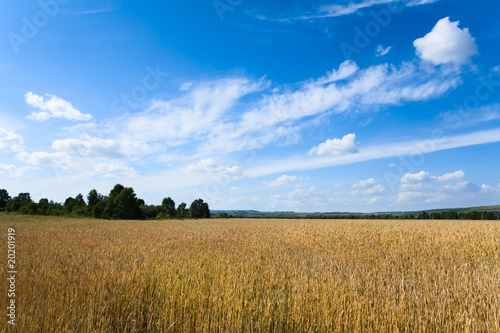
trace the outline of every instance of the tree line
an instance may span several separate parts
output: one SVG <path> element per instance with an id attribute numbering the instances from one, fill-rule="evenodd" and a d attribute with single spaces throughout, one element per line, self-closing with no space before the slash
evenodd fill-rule
<path id="1" fill-rule="evenodd" d="M 81 193 L 74 197 L 68 197 L 64 203 L 59 203 L 43 198 L 37 203 L 31 199 L 30 193 L 19 193 L 16 197 L 11 197 L 6 189 L 0 189 L 0 211 L 23 214 L 36 215 L 59 216 L 86 217 L 105 219 L 159 219 L 210 218 L 210 210 L 208 204 L 201 199 L 194 200 L 189 207 L 183 202 L 177 206 L 171 197 L 164 198 L 161 205 L 146 205 L 143 199 L 137 198 L 132 187 L 126 187 L 117 183 L 108 195 L 103 195 L 93 189 L 88 193 L 86 201 Z"/>

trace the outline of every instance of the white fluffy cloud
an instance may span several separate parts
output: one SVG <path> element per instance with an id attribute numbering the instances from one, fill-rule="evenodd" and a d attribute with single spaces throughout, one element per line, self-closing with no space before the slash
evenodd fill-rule
<path id="1" fill-rule="evenodd" d="M 218 165 L 213 159 L 209 158 L 207 159 L 201 159 L 198 163 L 194 164 L 190 164 L 187 168 L 184 169 L 185 172 L 200 173 L 208 174 L 214 177 L 228 179 L 232 180 L 236 180 L 240 179 L 244 177 L 243 169 L 239 166 L 222 166 Z"/>
<path id="2" fill-rule="evenodd" d="M 92 157 L 103 156 L 113 158 L 123 157 L 123 155 L 120 151 L 120 146 L 117 141 L 110 139 L 106 140 L 95 137 L 91 137 L 87 135 L 83 135 L 78 139 L 71 139 L 57 140 L 53 142 L 52 146 L 55 150 L 84 157 Z"/>
<path id="3" fill-rule="evenodd" d="M 400 191 L 398 195 L 398 203 L 420 204 L 425 203 L 445 203 L 451 206 L 469 205 L 470 206 L 483 204 L 491 200 L 491 194 L 496 193 L 500 194 L 499 190 L 485 184 L 480 186 L 464 179 L 465 173 L 461 170 L 439 176 L 430 175 L 428 172 L 423 171 L 413 174 L 409 173 L 402 177 Z"/>
<path id="4" fill-rule="evenodd" d="M 0 175 L 3 175 L 9 177 L 15 178 L 19 178 L 23 176 L 27 173 L 37 170 L 38 170 L 38 168 L 30 166 L 24 166 L 18 167 L 12 164 L 4 165 L 6 164 L 0 164 Z"/>
<path id="5" fill-rule="evenodd" d="M 464 175 L 465 177 L 465 172 L 461 171 L 463 170 L 459 170 L 457 171 L 452 173 L 448 173 L 441 176 L 434 177 L 432 178 L 439 182 L 456 181 L 463 179 Z"/>
<path id="6" fill-rule="evenodd" d="M 451 63 L 461 65 L 470 62 L 471 58 L 478 53 L 478 49 L 474 39 L 471 35 L 468 28 L 460 29 L 458 26 L 460 21 L 450 22 L 449 16 L 437 22 L 432 31 L 425 36 L 414 41 L 414 45 L 419 57 L 436 65 Z"/>
<path id="7" fill-rule="evenodd" d="M 7 152 L 5 153 L 14 152 L 20 152 L 23 150 L 22 146 L 24 142 L 23 138 L 19 135 L 15 134 L 15 133 L 2 128 L 0 128 L 0 152 Z"/>
<path id="8" fill-rule="evenodd" d="M 413 174 L 409 173 L 406 174 L 402 177 L 401 182 L 403 184 L 415 183 L 419 183 L 431 181 L 443 182 L 452 181 L 457 181 L 463 179 L 465 173 L 461 170 L 452 173 L 448 173 L 441 176 L 431 176 L 428 172 L 422 171 L 418 173 Z"/>
<path id="9" fill-rule="evenodd" d="M 301 177 L 284 175 L 282 176 L 281 176 L 276 179 L 269 182 L 269 187 L 276 187 L 288 185 L 295 183 L 297 181 L 302 179 Z"/>
<path id="10" fill-rule="evenodd" d="M 355 144 L 355 140 L 356 134 L 349 134 L 340 139 L 330 139 L 314 147 L 309 151 L 309 155 L 322 155 L 327 154 L 332 155 L 336 155 L 353 154 L 359 152 Z"/>
<path id="11" fill-rule="evenodd" d="M 56 96 L 47 94 L 48 99 L 46 100 L 41 96 L 39 96 L 31 92 L 25 93 L 25 100 L 27 104 L 43 111 L 34 111 L 27 118 L 39 121 L 45 121 L 51 118 L 62 118 L 72 120 L 87 121 L 93 117 L 89 114 L 82 114 L 81 112 L 74 108 L 72 104 Z"/>
<path id="12" fill-rule="evenodd" d="M 22 152 L 16 155 L 17 159 L 29 164 L 36 166 L 48 166 L 64 168 L 72 168 L 75 163 L 74 159 L 68 154 L 64 152 L 58 152 L 52 153 L 42 151 L 38 152 L 30 153 Z"/>
<path id="13" fill-rule="evenodd" d="M 401 182 L 402 184 L 406 183 L 423 182 L 431 180 L 431 177 L 429 173 L 427 172 L 421 171 L 421 172 L 413 174 L 409 173 L 406 174 L 402 177 Z"/>
<path id="14" fill-rule="evenodd" d="M 371 179 L 365 180 L 358 183 L 352 186 L 353 190 L 351 193 L 353 196 L 366 195 L 371 195 L 380 194 L 384 192 L 385 188 L 380 182 L 372 178 Z"/>
<path id="15" fill-rule="evenodd" d="M 93 176 L 97 174 L 102 174 L 106 177 L 117 177 L 124 176 L 133 178 L 138 176 L 138 172 L 129 166 L 125 156 L 121 151 L 120 146 L 117 141 L 111 139 L 107 140 L 82 134 L 79 139 L 66 139 L 53 141 L 52 146 L 53 152 L 39 151 L 31 153 L 25 152 L 21 152 L 16 155 L 17 159 L 27 164 L 38 167 L 52 168 L 55 175 L 59 177 L 63 176 L 74 177 L 81 179 L 85 179 Z"/>
<path id="16" fill-rule="evenodd" d="M 125 176 L 130 178 L 134 178 L 138 177 L 137 171 L 131 167 L 118 162 L 103 162 L 95 165 L 94 170 L 108 178 L 118 178 L 121 176 Z"/>

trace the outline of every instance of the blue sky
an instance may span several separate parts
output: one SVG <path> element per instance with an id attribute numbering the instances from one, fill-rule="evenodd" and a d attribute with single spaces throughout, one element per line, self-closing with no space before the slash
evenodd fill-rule
<path id="1" fill-rule="evenodd" d="M 500 26 L 498 1 L 447 0 L 269 1 L 228 0 L 184 2 L 150 1 L 144 2 L 43 0 L 37 1 L 3 1 L 0 6 L 0 186 L 12 195 L 29 191 L 35 200 L 45 197 L 59 201 L 94 188 L 106 195 L 116 182 L 131 187 L 149 204 L 159 204 L 165 196 L 189 203 L 200 196 L 214 209 L 255 209 L 265 211 L 395 211 L 500 204 Z"/>

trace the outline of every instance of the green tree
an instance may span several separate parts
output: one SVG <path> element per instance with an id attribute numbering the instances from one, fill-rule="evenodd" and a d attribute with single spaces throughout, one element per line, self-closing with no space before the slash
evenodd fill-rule
<path id="1" fill-rule="evenodd" d="M 116 184 L 112 190 L 111 190 L 109 195 L 111 199 L 112 198 L 113 198 L 120 193 L 125 188 L 124 186 L 120 184 Z"/>
<path id="2" fill-rule="evenodd" d="M 191 219 L 192 218 L 210 218 L 210 212 L 208 204 L 206 203 L 201 199 L 197 199 L 192 203 L 189 210 Z"/>
<path id="3" fill-rule="evenodd" d="M 30 201 L 30 202 L 20 207 L 20 208 L 18 211 L 19 213 L 24 214 L 34 215 L 38 213 L 38 207 L 36 203 L 32 201 Z"/>
<path id="4" fill-rule="evenodd" d="M 58 216 L 62 215 L 64 211 L 64 208 L 62 204 L 58 203 L 55 203 L 52 199 L 49 203 L 49 207 L 48 214 Z"/>
<path id="5" fill-rule="evenodd" d="M 139 201 L 136 196 L 132 188 L 124 188 L 121 192 L 114 197 L 114 204 L 115 208 L 113 213 L 113 217 L 119 219 L 141 219 L 141 211 Z"/>
<path id="6" fill-rule="evenodd" d="M 29 193 L 20 193 L 15 197 L 8 201 L 6 208 L 6 210 L 11 212 L 15 212 L 19 211 L 21 207 L 25 206 L 31 203 L 32 201 Z"/>
<path id="7" fill-rule="evenodd" d="M 151 205 L 140 205 L 141 213 L 142 216 L 147 219 L 156 219 L 159 213 L 159 206 Z"/>
<path id="8" fill-rule="evenodd" d="M 94 218 L 102 218 L 105 208 L 106 203 L 105 202 L 105 197 L 97 192 L 98 191 L 94 189 L 92 190 L 91 190 L 87 196 L 87 213 Z"/>
<path id="9" fill-rule="evenodd" d="M 48 215 L 50 211 L 50 206 L 49 201 L 47 198 L 43 198 L 39 200 L 38 207 L 38 212 L 43 215 Z"/>
<path id="10" fill-rule="evenodd" d="M 68 197 L 65 201 L 63 205 L 66 212 L 66 214 L 70 215 L 72 212 L 74 207 L 76 207 L 77 203 L 77 201 L 72 197 Z"/>
<path id="11" fill-rule="evenodd" d="M 2 209 L 6 207 L 9 200 L 11 200 L 11 198 L 6 189 L 0 189 L 0 209 Z"/>
<path id="12" fill-rule="evenodd" d="M 430 217 L 428 213 L 424 211 L 425 212 L 423 212 L 419 215 L 419 219 L 429 219 Z"/>
<path id="13" fill-rule="evenodd" d="M 162 202 L 162 211 L 166 213 L 167 215 L 167 217 L 172 218 L 176 217 L 177 214 L 176 213 L 175 202 L 169 196 L 168 198 L 164 198 Z"/>
<path id="14" fill-rule="evenodd" d="M 120 184 L 116 184 L 112 190 L 111 190 L 109 195 L 106 201 L 104 216 L 105 217 L 110 218 L 114 218 L 116 213 L 116 207 L 115 198 L 124 190 L 124 186 Z"/>
<path id="15" fill-rule="evenodd" d="M 177 211 L 177 217 L 180 218 L 184 218 L 188 216 L 188 211 L 186 207 L 187 207 L 186 203 L 183 202 L 178 206 Z"/>

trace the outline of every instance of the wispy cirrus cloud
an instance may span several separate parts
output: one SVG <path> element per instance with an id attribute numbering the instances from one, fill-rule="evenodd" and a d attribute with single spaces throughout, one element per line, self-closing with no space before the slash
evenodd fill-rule
<path id="1" fill-rule="evenodd" d="M 382 45 L 378 45 L 376 49 L 376 56 L 378 57 L 383 56 L 387 54 L 391 51 L 392 47 L 391 46 L 384 48 Z"/>
<path id="2" fill-rule="evenodd" d="M 265 20 L 290 23 L 290 22 L 305 20 L 309 20 L 340 17 L 354 14 L 361 10 L 370 8 L 375 6 L 388 5 L 394 4 L 398 11 L 403 7 L 411 7 L 435 3 L 442 0 L 363 0 L 358 2 L 354 2 L 352 1 L 346 4 L 341 4 L 335 3 L 323 5 L 305 14 L 297 15 L 293 17 L 283 18 L 273 18 L 266 15 L 257 15 L 257 18 L 261 20 Z"/>
<path id="3" fill-rule="evenodd" d="M 263 93 L 261 99 L 256 101 L 254 107 L 240 111 L 241 117 L 232 121 L 219 120 L 208 135 L 206 143 L 201 145 L 201 151 L 212 152 L 217 150 L 226 152 L 263 147 L 284 137 L 294 137 L 303 125 L 299 120 L 324 114 L 338 114 L 345 113 L 355 110 L 365 110 L 376 111 L 384 107 L 396 105 L 406 102 L 424 101 L 441 96 L 448 91 L 455 88 L 462 82 L 459 72 L 443 70 L 429 66 L 422 66 L 417 62 L 407 62 L 397 66 L 385 64 L 373 66 L 363 70 L 352 70 L 358 66 L 347 61 L 331 73 L 344 73 L 342 81 L 329 80 L 324 77 L 314 80 L 309 80 L 296 90 L 287 89 L 283 92 Z M 351 70 L 341 70 L 347 67 Z"/>
<path id="4" fill-rule="evenodd" d="M 489 143 L 493 143 L 500 142 L 500 128 L 496 129 L 480 131 L 471 133 L 458 135 L 444 136 L 438 138 L 423 140 L 417 140 L 402 142 L 395 140 L 395 143 L 370 146 L 360 146 L 358 154 L 343 155 L 337 156 L 327 156 L 307 158 L 292 158 L 275 163 L 268 163 L 264 165 L 246 170 L 249 177 L 254 177 L 301 170 L 317 169 L 332 166 L 345 165 L 391 157 L 427 154 L 439 151 Z"/>
<path id="5" fill-rule="evenodd" d="M 473 126 L 482 123 L 496 121 L 500 120 L 500 104 L 496 103 L 495 104 L 485 105 L 478 108 L 468 109 L 462 108 L 456 111 L 448 111 L 440 113 L 438 116 L 443 122 L 443 126 L 451 128 L 460 128 Z"/>
<path id="6" fill-rule="evenodd" d="M 109 12 L 113 11 L 117 8 L 115 7 L 107 6 L 109 7 L 97 8 L 89 9 L 75 10 L 69 11 L 71 10 L 67 10 L 63 11 L 67 14 L 72 15 L 85 15 L 100 14 Z"/>

